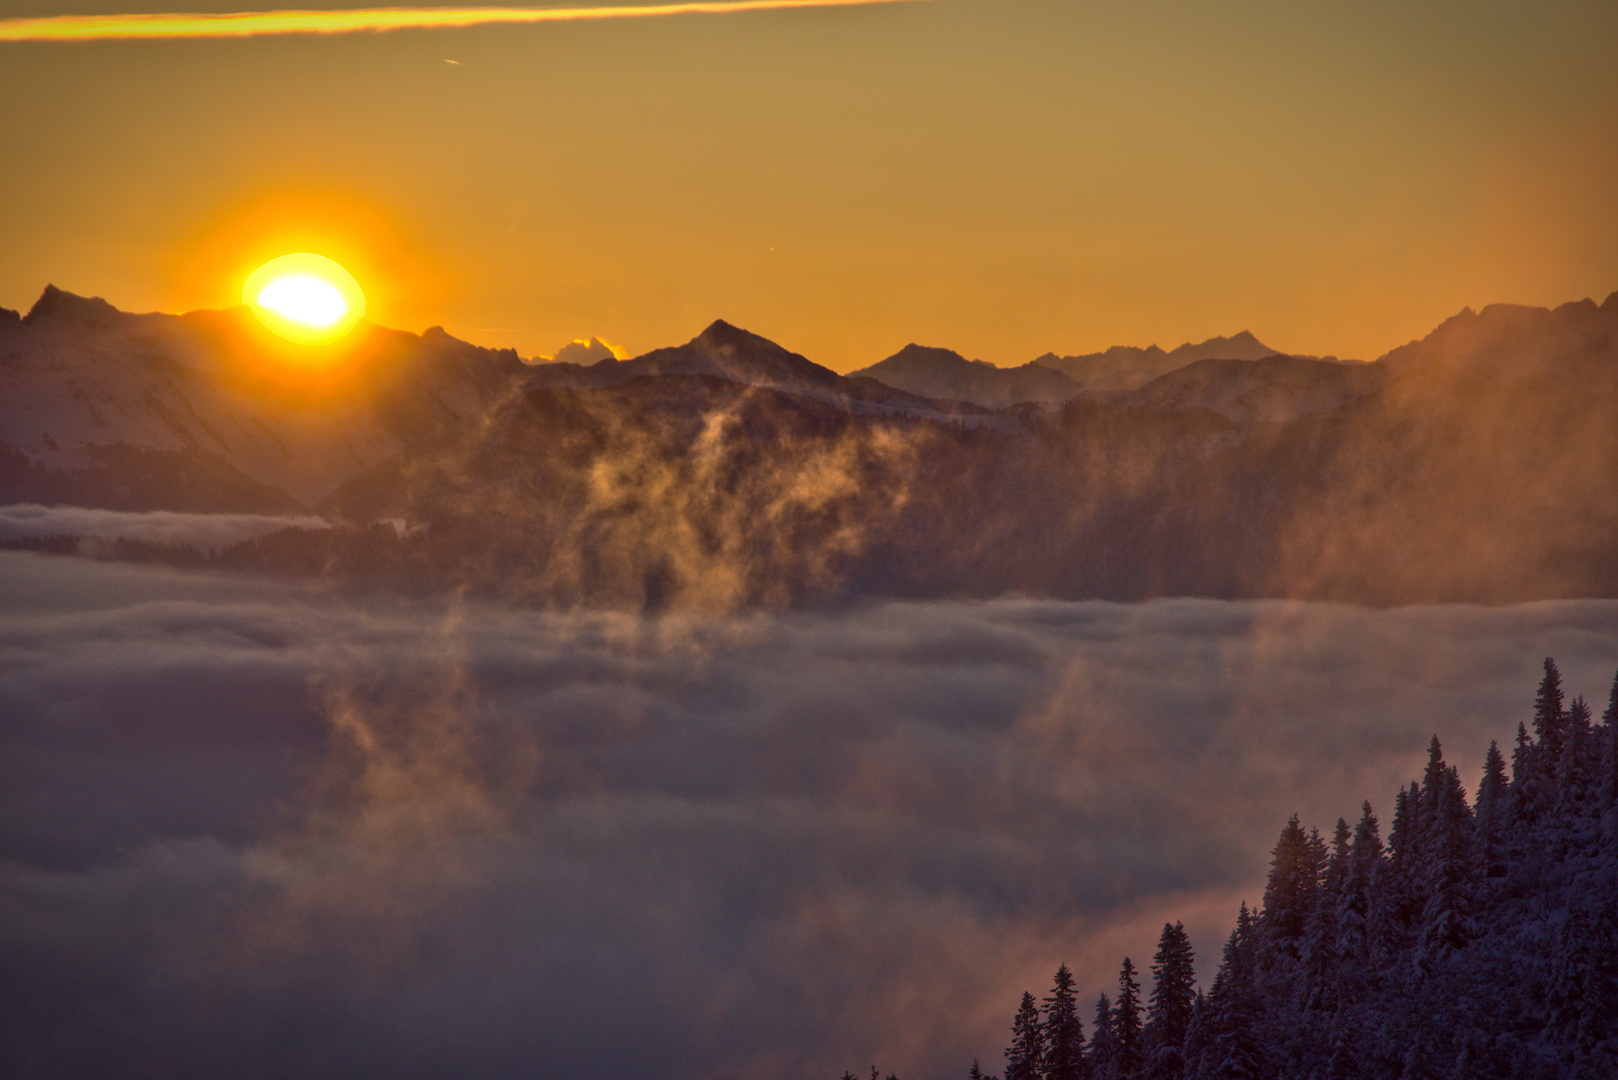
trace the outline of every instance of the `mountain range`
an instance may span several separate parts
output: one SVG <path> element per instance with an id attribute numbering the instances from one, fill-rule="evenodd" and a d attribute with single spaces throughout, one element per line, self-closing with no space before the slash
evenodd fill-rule
<path id="1" fill-rule="evenodd" d="M 843 377 L 763 338 L 718 321 L 689 343 L 628 359 L 534 364 L 430 330 L 418 336 L 367 325 L 329 355 L 292 354 L 262 333 L 244 310 L 139 316 L 50 288 L 27 315 L 0 314 L 0 499 L 146 509 L 292 511 L 311 506 L 338 523 L 400 518 L 413 527 L 406 537 L 340 529 L 265 539 L 230 554 L 231 565 L 276 572 L 337 573 L 403 589 L 467 588 L 534 604 L 728 608 L 870 596 L 1289 596 L 1382 603 L 1618 594 L 1618 296 L 1542 309 L 1505 305 L 1463 311 L 1423 338 L 1368 364 L 1273 354 L 1248 334 L 1173 350 L 1115 350 L 1062 362 L 1105 391 L 992 405 L 891 386 L 872 374 L 932 369 L 984 377 L 990 402 L 1001 374 L 1025 385 L 1069 376 L 1041 364 L 992 370 L 948 352 L 911 347 L 865 372 Z"/>
<path id="2" fill-rule="evenodd" d="M 1050 352 L 1017 368 L 1004 368 L 979 360 L 968 360 L 952 350 L 910 344 L 893 356 L 852 374 L 870 377 L 924 397 L 967 401 L 995 410 L 1025 403 L 1057 404 L 1079 397 L 1108 402 L 1141 389 L 1162 376 L 1206 360 L 1251 361 L 1282 356 L 1245 330 L 1231 337 L 1217 337 L 1165 351 L 1155 345 L 1144 349 L 1120 345 L 1099 353 L 1063 357 Z"/>

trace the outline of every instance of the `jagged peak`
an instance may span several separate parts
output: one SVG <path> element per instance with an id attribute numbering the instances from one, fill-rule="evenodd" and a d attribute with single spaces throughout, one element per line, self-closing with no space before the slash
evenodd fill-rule
<path id="1" fill-rule="evenodd" d="M 96 325 L 119 315 L 119 311 L 100 297 L 83 297 L 61 289 L 49 283 L 22 321 L 30 325 L 43 321 L 53 321 Z"/>
<path id="2" fill-rule="evenodd" d="M 1609 295 L 1601 305 L 1601 310 L 1608 311 L 1618 312 L 1618 290 L 1615 291 Z"/>

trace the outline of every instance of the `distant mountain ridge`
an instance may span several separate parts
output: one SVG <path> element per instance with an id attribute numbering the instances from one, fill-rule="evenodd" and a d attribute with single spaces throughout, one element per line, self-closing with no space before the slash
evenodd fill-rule
<path id="1" fill-rule="evenodd" d="M 540 605 L 725 609 L 869 597 L 1289 597 L 1387 604 L 1618 595 L 1618 296 L 1543 309 L 1496 305 L 1455 315 L 1426 337 L 1367 365 L 1282 356 L 1194 361 L 1125 393 L 998 409 L 926 398 L 863 377 L 842 377 L 759 336 L 718 321 L 689 343 L 620 362 L 532 364 L 431 331 L 418 335 L 362 327 L 345 364 L 292 376 L 241 311 L 132 316 L 56 291 L 26 319 L 0 315 L 0 499 L 118 507 L 285 511 L 294 503 L 358 525 L 388 517 L 419 525 L 407 535 L 330 530 L 263 543 L 242 557 L 265 571 L 350 577 L 411 591 L 456 588 Z M 943 362 L 973 373 L 988 367 L 945 355 Z"/>
<path id="2" fill-rule="evenodd" d="M 788 391 L 861 415 L 903 414 L 972 423 L 985 421 L 988 410 L 962 402 L 933 402 L 868 379 L 841 376 L 754 334 L 717 321 L 691 342 L 623 361 L 524 363 L 513 350 L 476 347 L 433 327 L 418 335 L 363 323 L 343 345 L 312 354 L 293 350 L 264 331 L 244 308 L 173 315 L 125 313 L 105 302 L 48 286 L 26 316 L 0 308 L 0 497 L 8 501 L 59 501 L 130 508 L 195 509 L 278 512 L 312 507 L 344 483 L 401 454 L 426 452 L 527 385 L 600 388 L 630 379 L 699 376 Z M 173 476 L 176 501 L 161 507 L 162 475 Z M 310 355 L 330 370 L 310 370 Z"/>
<path id="3" fill-rule="evenodd" d="M 534 366 L 528 381 L 549 386 L 580 388 L 609 386 L 632 378 L 672 376 L 706 376 L 803 395 L 853 413 L 876 414 L 899 412 L 943 418 L 949 416 L 975 416 L 985 411 L 955 402 L 943 403 L 855 374 L 845 377 L 761 336 L 717 320 L 685 345 L 661 348 L 627 360 L 605 359 L 587 366 L 558 362 Z"/>
<path id="4" fill-rule="evenodd" d="M 1064 374 L 1034 362 L 1015 368 L 1001 368 L 981 360 L 968 360 L 952 350 L 921 346 L 913 343 L 886 359 L 850 375 L 871 378 L 890 386 L 929 398 L 968 401 L 990 409 L 1003 409 L 1022 403 L 1058 404 L 1079 395 L 1082 388 Z"/>
<path id="5" fill-rule="evenodd" d="M 912 344 L 876 364 L 853 373 L 924 397 L 965 401 L 990 409 L 1003 409 L 1022 404 L 1057 405 L 1081 396 L 1100 401 L 1116 400 L 1168 374 L 1207 360 L 1247 362 L 1281 356 L 1245 330 L 1230 337 L 1215 337 L 1199 343 L 1187 343 L 1167 352 L 1154 345 L 1144 349 L 1118 345 L 1100 353 L 1063 357 L 1050 352 L 1020 367 L 1004 368 L 979 360 L 968 360 L 952 350 Z M 1226 373 L 1249 379 L 1252 375 L 1227 367 Z"/>
<path id="6" fill-rule="evenodd" d="M 1218 336 L 1199 343 L 1187 343 L 1167 352 L 1154 344 L 1145 348 L 1114 346 L 1102 352 L 1069 356 L 1046 353 L 1033 362 L 1061 372 L 1077 383 L 1082 390 L 1093 395 L 1117 394 L 1137 389 L 1156 378 L 1195 362 L 1212 359 L 1255 360 L 1279 354 L 1245 330 L 1229 337 Z"/>

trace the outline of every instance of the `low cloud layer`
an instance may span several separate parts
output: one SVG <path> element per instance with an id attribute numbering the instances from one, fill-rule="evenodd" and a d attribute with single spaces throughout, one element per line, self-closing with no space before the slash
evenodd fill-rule
<path id="1" fill-rule="evenodd" d="M 290 527 L 316 529 L 328 527 L 329 523 L 315 516 L 284 516 L 249 514 L 198 514 L 164 511 L 131 512 L 67 506 L 46 506 L 35 504 L 0 505 L 0 540 L 57 535 L 91 536 L 188 545 L 211 551 Z"/>
<path id="2" fill-rule="evenodd" d="M 1239 899 L 1258 900 L 1270 845 L 1290 812 L 1325 830 L 1368 797 L 1386 819 L 1394 787 L 1417 774 L 1434 731 L 1472 783 L 1489 738 L 1507 740 L 1528 712 L 1541 658 L 1555 654 L 1573 691 L 1603 698 L 1618 664 L 1618 602 L 1384 609 L 1274 602 L 888 604 L 841 612 L 662 619 L 340 599 L 256 581 L 0 553 L 0 1065 L 113 1076 L 156 1062 L 166 1076 L 242 1073 L 361 1076 L 512 1075 L 825 1078 L 875 1063 L 909 1080 L 959 1075 L 975 1056 L 996 1067 L 1015 999 L 1067 961 L 1092 999 L 1128 952 L 1143 968 L 1164 920 L 1186 920 L 1205 981 Z"/>

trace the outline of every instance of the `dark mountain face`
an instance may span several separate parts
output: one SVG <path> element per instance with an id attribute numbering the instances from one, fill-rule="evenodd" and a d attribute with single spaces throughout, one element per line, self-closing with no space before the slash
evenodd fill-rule
<path id="1" fill-rule="evenodd" d="M 991 409 L 1002 409 L 1024 403 L 1061 403 L 1078 395 L 1081 388 L 1065 375 L 1033 362 L 1018 368 L 1001 368 L 983 361 L 969 360 L 950 350 L 911 344 L 886 360 L 851 374 L 869 377 L 896 388 L 928 398 L 967 401 Z"/>

